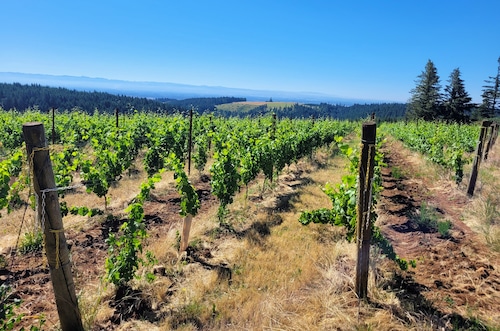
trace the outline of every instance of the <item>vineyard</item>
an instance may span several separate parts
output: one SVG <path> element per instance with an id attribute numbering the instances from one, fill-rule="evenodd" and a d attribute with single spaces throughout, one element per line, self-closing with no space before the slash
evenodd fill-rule
<path id="1" fill-rule="evenodd" d="M 78 112 L 45 114 L 34 111 L 0 111 L 0 209 L 2 226 L 1 267 L 3 327 L 57 329 L 60 323 L 49 275 L 64 266 L 72 269 L 83 329 L 93 330 L 138 329 L 179 330 L 262 329 L 312 330 L 335 329 L 486 329 L 500 327 L 498 267 L 500 212 L 497 208 L 499 149 L 494 143 L 499 127 L 487 127 L 484 142 L 490 149 L 488 159 L 481 163 L 475 197 L 468 197 L 466 188 L 475 160 L 481 126 L 438 123 L 382 123 L 377 129 L 373 182 L 369 184 L 370 201 L 369 222 L 374 225 L 373 231 L 367 301 L 357 298 L 354 282 L 358 175 L 362 123 L 321 119 L 289 119 L 272 116 L 238 119 L 192 114 L 159 115 L 140 112 L 125 115 L 87 114 Z M 55 187 L 41 188 L 37 161 L 43 154 L 50 158 Z M 34 123 L 42 123 L 46 131 L 41 139 L 46 147 L 29 146 L 26 133 Z M 51 217 L 48 207 L 55 200 L 64 228 L 43 232 Z M 44 253 L 43 246 L 56 246 L 54 256 Z"/>

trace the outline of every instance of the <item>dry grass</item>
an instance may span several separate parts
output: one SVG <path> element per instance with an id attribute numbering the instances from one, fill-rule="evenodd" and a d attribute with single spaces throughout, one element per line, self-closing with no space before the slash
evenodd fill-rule
<path id="1" fill-rule="evenodd" d="M 208 249 L 213 256 L 208 262 L 213 266 L 224 266 L 230 269 L 230 277 L 221 274 L 218 268 L 207 269 L 198 263 L 175 263 L 176 252 L 170 244 L 175 236 L 175 228 L 171 229 L 162 243 L 152 242 L 148 247 L 171 272 L 170 278 L 159 277 L 153 284 L 140 284 L 165 316 L 158 324 L 158 330 L 197 330 L 201 328 L 205 330 L 353 330 L 399 330 L 408 329 L 408 325 L 397 318 L 388 307 L 399 307 L 394 294 L 383 290 L 374 281 L 370 281 L 370 296 L 382 303 L 379 307 L 359 302 L 353 290 L 355 258 L 355 244 L 344 241 L 341 229 L 328 225 L 318 225 L 302 226 L 298 221 L 301 210 L 331 207 L 331 202 L 321 189 L 326 182 L 338 183 L 344 172 L 345 161 L 341 156 L 327 162 L 328 153 L 324 151 L 316 155 L 316 162 L 302 161 L 285 173 L 274 188 L 265 190 L 264 196 L 279 194 L 287 177 L 295 173 L 302 173 L 301 178 L 307 178 L 303 185 L 297 187 L 288 207 L 279 212 L 264 207 L 265 200 L 259 203 L 248 203 L 242 191 L 231 206 L 230 219 L 238 235 L 213 236 L 217 225 L 215 208 L 206 215 L 199 215 L 193 225 L 191 240 L 201 249 Z M 133 327 L 138 330 L 155 329 L 151 324 L 134 322 Z M 250 188 L 251 192 L 261 192 L 263 179 L 259 178 Z M 168 288 L 174 293 L 169 296 L 164 295 Z"/>
<path id="2" fill-rule="evenodd" d="M 386 330 L 432 330 L 432 326 L 408 314 L 402 318 L 400 304 L 394 292 L 384 290 L 381 284 L 393 276 L 389 263 L 374 250 L 369 288 L 370 303 L 360 302 L 353 291 L 356 253 L 355 244 L 344 241 L 342 229 L 333 226 L 313 224 L 303 227 L 298 221 L 301 211 L 331 206 L 331 202 L 321 189 L 327 182 L 338 184 L 345 173 L 346 160 L 341 156 L 331 157 L 331 152 L 324 149 L 315 154 L 314 160 L 305 159 L 290 167 L 272 188 L 264 190 L 264 200 L 248 201 L 243 188 L 230 207 L 230 216 L 235 232 L 227 234 L 217 232 L 218 226 L 215 206 L 207 212 L 194 217 L 190 238 L 191 246 L 199 250 L 208 250 L 212 257 L 206 260 L 209 266 L 180 260 L 174 244 L 182 222 L 176 222 L 163 232 L 160 239 L 149 237 L 145 249 L 151 251 L 166 269 L 166 276 L 160 276 L 152 283 L 134 281 L 134 287 L 139 288 L 149 299 L 153 309 L 159 316 L 159 321 L 154 323 L 134 320 L 121 324 L 117 330 Z M 500 175 L 497 161 L 493 161 L 491 168 L 483 168 L 497 186 L 479 185 L 479 195 L 474 199 L 471 213 L 479 224 L 490 224 L 487 232 L 491 239 L 500 241 L 498 214 L 499 198 L 492 192 L 498 192 Z M 113 286 L 88 281 L 79 296 L 81 310 L 86 327 L 109 320 L 113 313 L 108 304 L 113 295 Z M 110 213 L 122 213 L 125 206 L 138 192 L 139 185 L 145 178 L 143 172 L 124 179 L 110 190 Z M 294 177 L 302 182 L 291 191 L 290 204 L 282 210 L 274 210 L 266 205 L 266 197 L 284 194 L 289 180 Z M 104 207 L 102 200 L 78 190 L 64 198 L 71 205 Z M 172 173 L 165 173 L 153 193 L 159 195 L 173 190 Z M 263 178 L 259 177 L 249 188 L 250 196 L 260 196 L 263 188 Z M 75 217 L 64 221 L 66 226 L 83 227 L 89 219 Z M 431 164 L 422 176 L 438 173 L 435 179 L 450 176 L 436 171 Z M 197 171 L 193 169 L 191 178 L 199 176 Z M 86 280 L 76 279 L 80 283 Z"/>
<path id="3" fill-rule="evenodd" d="M 500 144 L 497 142 L 489 154 L 488 160 L 481 162 L 480 169 L 476 189 L 470 203 L 470 207 L 464 215 L 464 222 L 481 235 L 490 248 L 500 253 L 500 197 L 498 193 L 500 190 Z"/>

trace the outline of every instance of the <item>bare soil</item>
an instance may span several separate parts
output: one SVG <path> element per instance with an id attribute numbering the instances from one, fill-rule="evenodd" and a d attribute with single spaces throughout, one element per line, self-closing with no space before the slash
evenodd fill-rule
<path id="1" fill-rule="evenodd" d="M 479 319 L 493 325 L 500 325 L 500 260 L 462 220 L 462 216 L 470 201 L 463 188 L 457 188 L 451 180 L 431 177 L 422 172 L 421 167 L 425 162 L 403 148 L 400 143 L 390 140 L 384 148 L 387 166 L 383 171 L 383 189 L 378 206 L 378 224 L 400 257 L 416 261 L 416 267 L 404 272 L 395 270 L 392 278 L 383 285 L 388 290 L 396 292 L 404 310 L 396 314 L 402 319 L 411 323 L 420 318 L 428 319 L 434 329 L 483 329 Z M 7 266 L 0 270 L 0 281 L 14 287 L 12 296 L 23 300 L 20 310 L 33 319 L 25 319 L 25 325 L 29 325 L 42 313 L 46 321 L 45 328 L 58 328 L 58 318 L 46 261 L 40 252 L 21 256 L 14 253 L 7 257 Z M 103 275 L 103 267 L 107 252 L 105 240 L 110 232 L 115 232 L 123 221 L 120 217 L 94 217 L 84 229 L 67 229 L 66 234 L 70 248 L 77 294 L 90 284 L 99 284 Z M 180 198 L 173 189 L 163 194 L 154 196 L 145 205 L 145 216 L 151 241 L 160 239 L 174 226 L 178 227 L 182 217 L 178 215 Z M 107 302 L 115 312 L 110 320 L 94 326 L 94 330 L 113 330 L 123 320 L 132 318 L 156 321 L 163 317 L 140 293 L 128 292 L 124 296 L 138 299 L 121 305 L 118 299 Z M 449 220 L 452 226 L 447 237 L 436 231 L 423 228 L 415 223 L 423 203 L 433 209 L 441 220 Z M 201 200 L 200 217 L 217 206 L 217 201 L 210 193 L 209 177 L 194 183 Z M 224 266 L 210 263 L 211 251 L 190 251 L 191 263 L 200 263 L 206 268 L 213 268 L 230 279 L 230 271 Z M 269 235 L 268 230 L 259 228 L 257 223 L 255 230 L 261 235 Z M 134 305 L 135 309 L 123 310 Z M 499 157 L 493 153 L 490 158 Z"/>
<path id="2" fill-rule="evenodd" d="M 494 253 L 485 245 L 483 240 L 463 222 L 462 214 L 471 202 L 463 186 L 459 189 L 450 179 L 429 177 L 422 173 L 421 165 L 426 163 L 416 155 L 403 148 L 399 142 L 391 141 L 384 148 L 387 166 L 383 171 L 383 184 L 384 188 L 379 201 L 379 216 L 378 223 L 384 235 L 389 239 L 398 255 L 403 258 L 416 261 L 416 268 L 409 268 L 408 272 L 397 277 L 395 282 L 390 285 L 400 290 L 399 298 L 410 312 L 422 312 L 431 317 L 436 327 L 468 329 L 482 329 L 476 318 L 494 325 L 500 325 L 500 266 L 498 254 Z M 440 221 L 450 221 L 451 227 L 449 234 L 444 236 L 435 230 L 417 225 L 421 216 L 422 204 L 426 210 L 432 210 Z"/>

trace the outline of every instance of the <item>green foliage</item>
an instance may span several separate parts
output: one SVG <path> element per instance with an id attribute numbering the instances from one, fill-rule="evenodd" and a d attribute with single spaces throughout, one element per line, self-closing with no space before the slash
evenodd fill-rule
<path id="1" fill-rule="evenodd" d="M 114 94 L 102 92 L 87 92 L 79 91 L 58 87 L 52 87 L 42 86 L 38 84 L 0 83 L 0 93 L 8 97 L 2 98 L 2 102 L 4 109 L 25 109 L 33 107 L 37 105 L 41 110 L 46 111 L 51 108 L 55 107 L 62 111 L 67 111 L 72 109 L 76 106 L 90 114 L 97 108 L 112 114 L 115 108 L 121 108 L 125 105 L 139 109 L 148 109 L 156 111 L 172 111 L 174 107 L 168 104 L 147 98 L 130 97 L 123 95 L 119 96 Z"/>
<path id="2" fill-rule="evenodd" d="M 433 232 L 437 231 L 438 227 L 438 215 L 436 211 L 433 207 L 429 206 L 423 201 L 418 212 L 411 215 L 411 221 L 421 230 L 425 232 Z"/>
<path id="3" fill-rule="evenodd" d="M 122 177 L 122 173 L 132 165 L 132 162 L 137 155 L 140 145 L 140 138 L 132 132 L 123 132 L 116 128 L 108 128 L 112 130 L 99 136 L 91 138 L 91 141 L 94 152 L 94 159 L 86 159 L 81 164 L 82 174 L 87 188 L 87 192 L 93 192 L 100 197 L 106 197 L 111 184 Z M 108 200 L 105 200 L 106 205 Z"/>
<path id="4" fill-rule="evenodd" d="M 314 104 L 283 103 L 274 102 L 260 105 L 245 103 L 235 103 L 222 106 L 218 106 L 215 113 L 221 116 L 245 118 L 250 117 L 256 117 L 273 113 L 280 117 L 295 119 L 310 118 L 335 118 L 341 120 L 358 120 L 366 118 L 367 114 L 371 114 L 372 112 L 376 112 L 377 119 L 394 121 L 405 118 L 406 106 L 404 103 L 386 103 L 345 105 L 339 104 L 330 104 L 326 103 Z"/>
<path id="5" fill-rule="evenodd" d="M 37 252 L 42 250 L 43 246 L 43 234 L 42 230 L 36 230 L 34 231 L 25 233 L 24 237 L 23 238 L 20 243 L 19 250 L 18 248 L 19 253 L 24 254 L 22 255 L 27 254 L 31 252 Z"/>
<path id="6" fill-rule="evenodd" d="M 73 207 L 69 208 L 69 213 L 73 215 L 87 216 L 92 217 L 98 215 L 102 215 L 104 212 L 101 210 L 97 208 L 93 208 L 91 209 L 87 207 L 83 206 L 84 207 Z"/>
<path id="7" fill-rule="evenodd" d="M 121 235 L 114 234 L 110 234 L 106 241 L 109 246 L 108 251 L 108 256 L 105 262 L 106 278 L 108 281 L 119 287 L 125 286 L 131 280 L 136 277 L 136 272 L 141 265 L 146 267 L 155 264 L 155 257 L 149 252 L 146 253 L 145 259 L 140 257 L 143 251 L 142 241 L 147 237 L 146 227 L 143 221 L 144 216 L 143 203 L 149 196 L 150 192 L 154 187 L 154 183 L 160 181 L 160 175 L 148 178 L 147 182 L 141 184 L 141 191 L 135 199 L 135 202 L 128 206 L 126 211 L 129 215 L 127 221 L 123 223 L 120 229 Z M 146 274 L 147 280 L 152 280 L 153 276 L 149 273 Z"/>
<path id="8" fill-rule="evenodd" d="M 466 153 L 470 153 L 475 150 L 479 133 L 479 127 L 475 125 L 448 124 L 440 122 L 412 122 L 404 123 L 388 123 L 384 124 L 384 128 L 387 132 L 403 142 L 410 149 L 421 153 L 427 156 L 429 160 L 446 168 L 454 171 L 454 180 L 458 185 L 463 179 L 463 175 L 464 165 L 470 162 L 470 158 L 466 158 Z"/>
<path id="9" fill-rule="evenodd" d="M 411 99 L 407 106 L 410 118 L 415 119 L 432 120 L 438 118 L 440 110 L 441 100 L 439 78 L 436 67 L 432 61 L 428 60 L 424 71 L 418 76 L 417 85 L 411 92 Z"/>
<path id="10" fill-rule="evenodd" d="M 201 136 L 196 137 L 195 140 L 195 147 L 196 145 L 194 156 L 193 154 L 195 168 L 201 173 L 203 171 L 208 159 L 208 141 L 205 136 Z"/>
<path id="11" fill-rule="evenodd" d="M 498 61 L 497 73 L 496 76 L 491 76 L 485 80 L 486 85 L 483 88 L 482 98 L 482 102 L 478 110 L 480 118 L 492 118 L 498 115 L 500 111 L 500 58 L 499 56 Z"/>
<path id="12" fill-rule="evenodd" d="M 445 220 L 447 221 L 438 221 L 437 228 L 438 226 L 438 231 L 442 238 L 449 238 L 450 236 L 449 230 L 451 229 L 452 225 L 450 220 Z"/>
<path id="13" fill-rule="evenodd" d="M 176 184 L 176 188 L 181 196 L 181 204 L 180 216 L 186 216 L 189 214 L 195 216 L 200 208 L 200 204 L 198 196 L 195 189 L 191 184 L 184 170 L 183 164 L 179 160 L 172 152 L 168 158 L 167 163 L 172 169 L 174 172 L 174 176 Z"/>
<path id="14" fill-rule="evenodd" d="M 21 305 L 21 300 L 14 298 L 10 298 L 10 288 L 3 283 L 0 287 L 0 331 L 15 330 L 25 331 L 26 330 L 23 326 L 18 330 L 19 324 L 25 315 L 23 314 L 18 314 L 14 311 Z M 42 327 L 45 322 L 44 318 L 39 318 L 38 325 L 32 325 L 29 330 L 32 331 L 39 331 Z"/>
<path id="15" fill-rule="evenodd" d="M 11 184 L 11 179 L 19 176 L 22 170 L 22 166 L 23 154 L 21 150 L 17 150 L 11 157 L 4 160 L 0 162 L 0 210 L 8 206 L 8 212 L 10 212 L 13 205 L 19 201 L 19 192 L 25 187 L 22 183 L 22 179 L 18 179 Z"/>
<path id="16" fill-rule="evenodd" d="M 61 152 L 51 154 L 51 159 L 53 167 L 54 175 L 57 187 L 69 186 L 73 179 L 73 174 L 78 168 L 80 161 L 81 156 L 75 146 L 69 146 Z"/>
<path id="17" fill-rule="evenodd" d="M 235 156 L 235 152 L 231 150 L 231 143 L 222 143 L 222 149 L 214 154 L 215 161 L 210 170 L 212 177 L 211 185 L 212 187 L 212 193 L 219 199 L 220 203 L 217 215 L 221 224 L 225 222 L 225 217 L 227 213 L 227 206 L 233 202 L 234 195 L 239 188 L 240 175 L 238 171 L 238 161 Z"/>
<path id="18" fill-rule="evenodd" d="M 342 182 L 334 187 L 328 182 L 323 191 L 328 195 L 332 202 L 332 209 L 321 208 L 317 210 L 302 212 L 298 221 L 304 225 L 311 223 L 331 224 L 338 226 L 343 226 L 346 230 L 346 239 L 351 242 L 355 237 L 357 217 L 357 175 L 360 160 L 357 151 L 344 142 L 342 137 L 336 137 L 335 140 L 339 149 L 350 161 L 348 167 L 349 173 L 342 177 Z M 378 151 L 385 140 L 377 139 L 374 170 L 374 177 L 372 183 L 372 198 L 370 214 L 370 221 L 372 224 L 372 243 L 377 244 L 385 255 L 396 262 L 402 270 L 408 269 L 408 262 L 395 254 L 392 244 L 382 235 L 379 228 L 373 225 L 377 217 L 374 208 L 376 204 L 378 194 L 382 189 L 381 167 L 384 165 L 382 161 L 384 156 Z M 415 261 L 410 261 L 410 265 L 415 266 Z"/>
<path id="19" fill-rule="evenodd" d="M 391 174 L 391 176 L 395 179 L 401 179 L 403 177 L 402 172 L 400 168 L 395 166 L 396 167 L 392 167 Z"/>
<path id="20" fill-rule="evenodd" d="M 13 330 L 16 325 L 19 324 L 23 316 L 22 314 L 18 315 L 13 311 L 18 308 L 21 302 L 19 299 L 10 299 L 8 294 L 11 289 L 3 284 L 0 287 L 0 330 Z"/>
<path id="21" fill-rule="evenodd" d="M 138 256 L 142 253 L 142 241 L 147 235 L 143 221 L 143 211 L 142 204 L 138 203 L 133 203 L 126 210 L 129 214 L 129 220 L 123 223 L 120 229 L 122 235 L 110 234 L 106 241 L 109 246 L 108 251 L 109 255 L 105 262 L 106 276 L 107 280 L 117 286 L 124 286 L 135 277 L 135 273 L 141 264 L 147 266 L 155 262 L 149 259 L 144 260 Z"/>
<path id="22" fill-rule="evenodd" d="M 179 231 L 177 230 L 176 229 L 175 235 L 175 239 L 173 247 L 174 247 L 176 251 L 179 251 L 180 247 L 181 239 L 182 239 Z"/>
<path id="23" fill-rule="evenodd" d="M 407 261 L 407 260 L 401 258 L 396 254 L 392 245 L 387 238 L 385 238 L 378 227 L 374 226 L 372 236 L 372 242 L 378 246 L 381 250 L 382 254 L 386 255 L 390 259 L 397 263 L 401 270 L 407 270 L 409 263 L 414 269 L 416 266 L 416 261 L 414 260 Z"/>
<path id="24" fill-rule="evenodd" d="M 303 212 L 299 219 L 301 223 L 305 225 L 311 222 L 320 223 L 325 223 L 339 226 L 343 226 L 346 230 L 346 239 L 350 241 L 354 238 L 356 229 L 356 224 L 357 206 L 356 202 L 357 194 L 357 168 L 359 164 L 359 157 L 353 148 L 343 142 L 342 137 L 337 137 L 336 140 L 339 150 L 350 160 L 349 167 L 349 174 L 343 176 L 341 183 L 335 186 L 327 183 L 323 191 L 328 195 L 332 202 L 332 208 L 328 214 L 325 209 L 321 209 L 310 212 Z"/>
<path id="25" fill-rule="evenodd" d="M 471 111 L 475 105 L 471 103 L 472 99 L 466 91 L 464 85 L 464 83 L 460 76 L 460 72 L 459 68 L 455 68 L 450 75 L 449 84 L 445 88 L 444 113 L 440 117 L 445 120 L 450 120 L 458 122 L 467 122 L 469 119 Z"/>
<path id="26" fill-rule="evenodd" d="M 163 155 L 162 157 L 160 146 L 154 146 L 150 147 L 145 156 L 144 161 L 146 171 L 149 177 L 150 176 L 154 174 L 164 167 L 165 163 Z"/>
<path id="27" fill-rule="evenodd" d="M 202 112 L 211 111 L 217 108 L 221 105 L 229 105 L 240 102 L 245 102 L 247 98 L 233 97 L 203 97 L 201 98 L 191 98 L 180 100 L 171 99 L 165 98 L 158 98 L 157 101 L 163 102 L 173 106 L 177 108 L 190 109 L 194 107 Z"/>
<path id="28" fill-rule="evenodd" d="M 299 222 L 304 225 L 307 225 L 311 223 L 322 224 L 335 224 L 334 218 L 335 214 L 333 213 L 332 209 L 325 208 L 321 208 L 313 211 L 306 211 L 302 212 L 299 218 Z"/>

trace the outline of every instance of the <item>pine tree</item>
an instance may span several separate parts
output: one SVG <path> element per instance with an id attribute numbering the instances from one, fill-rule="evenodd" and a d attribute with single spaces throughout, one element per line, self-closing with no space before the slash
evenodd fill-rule
<path id="1" fill-rule="evenodd" d="M 441 99 L 439 79 L 435 65 L 431 60 L 428 60 L 424 71 L 419 75 L 417 81 L 416 79 L 417 86 L 410 92 L 412 96 L 408 104 L 407 111 L 410 118 L 417 119 L 432 120 L 437 118 L 440 112 L 441 103 Z"/>
<path id="2" fill-rule="evenodd" d="M 483 92 L 482 96 L 483 100 L 481 105 L 479 107 L 479 114 L 481 118 L 488 118 L 495 117 L 500 111 L 500 58 L 499 56 L 498 61 L 497 75 L 494 77 L 490 76 L 489 79 L 485 80 L 486 85 L 483 88 Z"/>
<path id="3" fill-rule="evenodd" d="M 469 119 L 471 110 L 474 106 L 471 102 L 472 99 L 466 91 L 464 86 L 464 82 L 460 76 L 461 74 L 459 68 L 455 68 L 450 75 L 449 84 L 445 88 L 445 96 L 442 119 L 460 122 L 465 122 Z"/>

